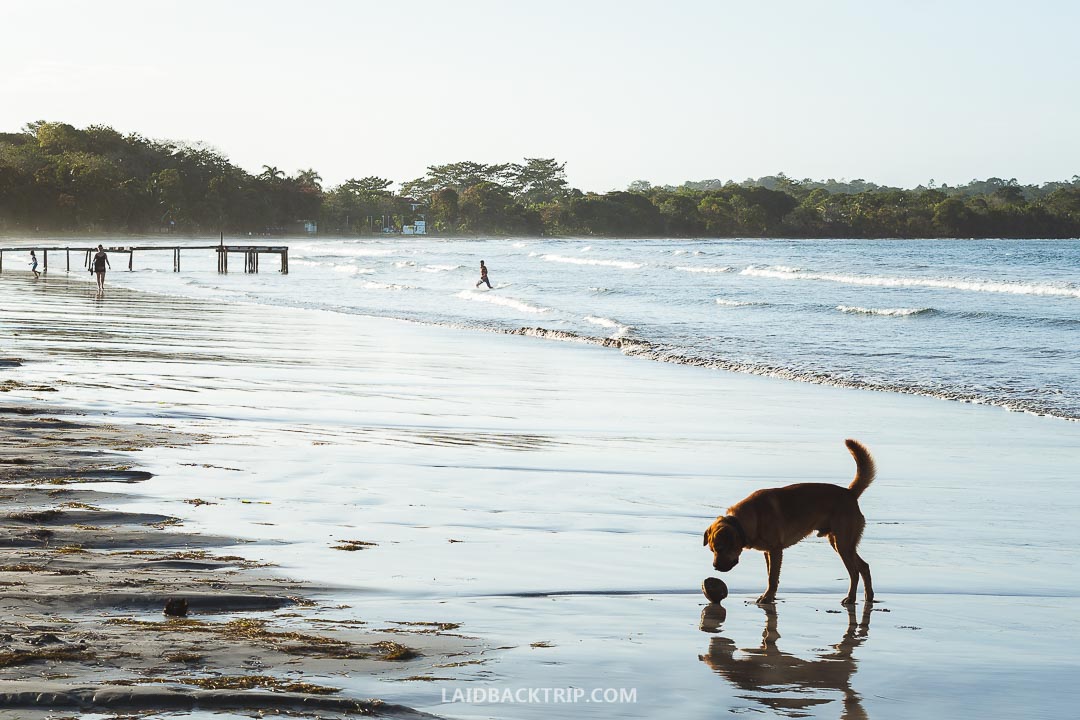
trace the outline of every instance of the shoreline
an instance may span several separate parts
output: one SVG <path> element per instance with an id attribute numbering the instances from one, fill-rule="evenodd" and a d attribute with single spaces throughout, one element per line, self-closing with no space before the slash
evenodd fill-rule
<path id="1" fill-rule="evenodd" d="M 624 355 L 654 362 L 762 377 L 834 388 L 919 397 L 967 405 L 992 407 L 1003 411 L 1069 422 L 1080 422 L 1080 417 L 1029 406 L 1017 401 L 998 401 L 959 391 L 937 392 L 916 387 L 857 379 L 842 379 L 826 371 L 812 372 L 795 370 L 781 366 L 746 362 L 721 358 L 704 358 L 669 349 L 665 344 L 639 338 L 590 335 L 572 331 L 525 325 L 515 328 L 504 328 L 476 323 L 428 320 L 391 314 L 378 314 L 341 308 L 317 307 L 300 307 L 287 303 L 277 303 L 267 299 L 230 298 L 230 303 L 235 305 L 302 312 L 315 312 L 401 322 L 417 326 L 500 335 L 523 336 L 561 343 L 579 343 L 617 351 Z M 125 291 L 202 301 L 207 299 L 197 294 L 180 294 L 170 290 L 134 289 L 113 285 Z M 63 281 L 89 285 L 91 281 L 65 273 Z"/>
<path id="2" fill-rule="evenodd" d="M 751 316 L 733 316 L 733 344 L 698 342 L 703 335 L 665 340 L 664 334 L 632 328 L 633 320 L 609 313 L 615 320 L 587 318 L 576 323 L 558 308 L 548 315 L 500 316 L 500 304 L 511 305 L 517 301 L 513 292 L 480 297 L 466 296 L 467 300 L 480 299 L 498 303 L 469 303 L 493 312 L 470 318 L 471 309 L 442 312 L 422 309 L 430 300 L 427 286 L 384 284 L 383 289 L 406 291 L 397 299 L 370 297 L 354 304 L 349 300 L 337 303 L 334 296 L 282 294 L 275 279 L 263 278 L 253 287 L 243 280 L 222 282 L 210 276 L 181 281 L 179 277 L 161 275 L 165 266 L 143 268 L 147 274 L 117 275 L 121 287 L 133 286 L 139 292 L 214 302 L 224 301 L 231 305 L 322 311 L 338 315 L 394 319 L 421 325 L 492 333 L 530 335 L 551 340 L 597 344 L 654 361 L 681 364 L 829 386 L 927 397 L 974 405 L 983 404 L 1013 412 L 1079 422 L 1074 386 L 1065 382 L 1063 392 L 1026 390 L 1017 393 L 1014 388 L 1037 387 L 1039 382 L 1056 382 L 1052 374 L 1033 376 L 1029 381 L 1020 370 L 1011 370 L 1008 356 L 1001 359 L 1002 370 L 982 373 L 978 367 L 993 367 L 995 360 L 985 347 L 956 375 L 938 383 L 927 364 L 935 348 L 912 350 L 918 369 L 912 374 L 876 371 L 856 358 L 855 363 L 831 362 L 827 355 L 798 358 L 775 351 L 754 354 L 743 351 L 747 340 L 745 328 Z M 944 312 L 928 302 L 916 319 L 888 320 L 893 325 L 868 327 L 867 333 L 909 332 L 900 323 L 910 324 L 910 334 L 931 340 L 948 324 L 968 315 L 967 311 Z M 288 284 L 303 288 L 312 277 L 298 272 Z M 88 278 L 78 273 L 57 278 L 84 284 Z M 866 310 L 858 307 L 829 306 L 828 311 Z M 595 326 L 606 322 L 618 327 L 616 333 Z M 1028 288 L 1037 295 L 1046 288 Z M 384 240 L 387 245 L 398 245 L 398 241 Z M 580 308 L 568 312 L 573 317 Z M 296 259 L 297 266 L 307 261 Z M 878 317 L 867 322 L 882 322 Z"/>

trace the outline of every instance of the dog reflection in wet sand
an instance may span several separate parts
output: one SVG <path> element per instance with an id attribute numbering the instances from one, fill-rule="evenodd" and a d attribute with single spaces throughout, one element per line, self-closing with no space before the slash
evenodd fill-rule
<path id="1" fill-rule="evenodd" d="M 841 640 L 827 651 L 821 651 L 812 659 L 806 659 L 781 651 L 778 647 L 777 613 L 775 605 L 761 605 L 767 619 L 760 647 L 739 649 L 731 639 L 720 636 L 711 638 L 707 653 L 698 657 L 712 669 L 736 687 L 748 692 L 745 697 L 758 701 L 778 714 L 803 718 L 811 707 L 833 702 L 822 694 L 829 691 L 839 691 L 843 696 L 842 720 L 863 720 L 867 717 L 859 695 L 852 689 L 852 679 L 858 666 L 852 652 L 867 638 L 872 604 L 865 604 L 859 621 L 854 607 L 848 605 L 848 626 Z M 717 603 L 704 608 L 700 629 L 707 632 L 718 632 L 727 612 Z"/>
<path id="2" fill-rule="evenodd" d="M 860 575 L 863 582 L 866 603 L 872 603 L 874 598 L 869 565 L 856 552 L 866 524 L 857 500 L 875 478 L 875 464 L 867 448 L 857 441 L 848 438 L 845 442 L 857 465 L 856 477 L 847 488 L 827 483 L 800 483 L 785 487 L 759 490 L 728 509 L 727 514 L 716 519 L 704 534 L 704 545 L 713 552 L 713 568 L 725 573 L 736 566 L 744 549 L 762 550 L 765 554 L 768 576 L 767 590 L 756 601 L 763 604 L 774 603 L 779 583 L 783 551 L 815 532 L 821 537 L 826 537 L 845 565 L 850 579 L 848 592 L 843 601 L 846 606 L 855 603 Z"/>

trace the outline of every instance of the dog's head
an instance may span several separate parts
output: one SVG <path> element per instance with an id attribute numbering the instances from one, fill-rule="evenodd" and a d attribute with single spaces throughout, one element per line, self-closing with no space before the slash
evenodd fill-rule
<path id="1" fill-rule="evenodd" d="M 727 517 L 719 518 L 705 531 L 703 545 L 709 548 L 714 554 L 713 566 L 717 571 L 724 572 L 730 571 L 738 564 L 744 545 L 743 535 L 739 528 L 727 521 Z"/>

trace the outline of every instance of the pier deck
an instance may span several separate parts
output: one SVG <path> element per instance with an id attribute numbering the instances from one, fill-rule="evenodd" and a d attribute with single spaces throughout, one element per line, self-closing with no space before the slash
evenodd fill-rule
<path id="1" fill-rule="evenodd" d="M 128 254 L 128 271 L 133 270 L 135 252 L 148 252 L 173 251 L 173 272 L 181 272 L 181 251 L 191 251 L 212 250 L 217 252 L 217 269 L 219 273 L 228 273 L 229 254 L 239 253 L 244 255 L 244 273 L 259 273 L 259 260 L 261 255 L 268 254 L 280 256 L 280 273 L 288 274 L 288 246 L 270 245 L 226 245 L 223 241 L 218 244 L 208 245 L 121 245 L 103 246 L 106 253 Z M 33 251 L 40 253 L 41 272 L 48 273 L 48 252 L 63 252 L 65 256 L 65 271 L 71 272 L 71 253 L 83 253 L 83 270 L 89 269 L 96 247 L 74 246 L 44 246 L 25 245 L 16 247 L 0 247 L 0 272 L 3 271 L 4 254 L 13 252 L 26 253 Z"/>

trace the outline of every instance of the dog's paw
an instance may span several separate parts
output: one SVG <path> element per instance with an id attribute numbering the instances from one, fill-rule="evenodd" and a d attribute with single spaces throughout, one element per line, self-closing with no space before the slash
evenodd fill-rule
<path id="1" fill-rule="evenodd" d="M 767 605 L 771 605 L 776 603 L 775 595 L 770 595 L 766 593 L 757 598 L 756 603 L 760 605 L 764 604 Z"/>
<path id="2" fill-rule="evenodd" d="M 852 606 L 856 604 L 856 599 L 852 596 L 848 597 L 845 597 L 841 602 L 842 605 L 847 606 Z"/>

